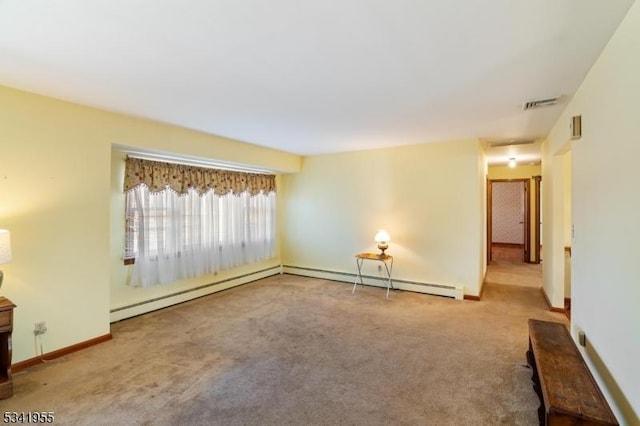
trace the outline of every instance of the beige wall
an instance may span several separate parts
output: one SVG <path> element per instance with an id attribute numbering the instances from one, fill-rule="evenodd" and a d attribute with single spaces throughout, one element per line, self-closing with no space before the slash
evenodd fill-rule
<path id="1" fill-rule="evenodd" d="M 305 157 L 301 173 L 284 176 L 284 219 L 287 223 L 282 248 L 283 263 L 287 265 L 350 273 L 355 271 L 354 254 L 368 250 L 377 251 L 373 238 L 378 229 L 385 228 L 392 238 L 388 253 L 395 255 L 394 274 L 396 278 L 426 283 L 463 286 L 466 294 L 478 295 L 484 273 L 484 195 L 482 191 L 485 172 L 478 141 L 465 141 L 417 145 L 397 148 Z"/>
<path id="2" fill-rule="evenodd" d="M 570 249 L 572 245 L 572 191 L 571 186 L 572 172 L 571 165 L 572 167 L 571 151 L 569 150 L 563 155 L 564 177 L 564 244 L 565 248 L 564 259 L 564 298 L 571 298 L 571 253 Z"/>
<path id="3" fill-rule="evenodd" d="M 488 166 L 488 177 L 490 180 L 519 179 L 529 179 L 530 189 L 530 206 L 531 210 L 530 219 L 530 247 L 529 252 L 531 261 L 535 260 L 535 219 L 535 181 L 531 178 L 534 176 L 540 176 L 542 173 L 542 169 L 541 165 L 518 165 L 517 167 L 513 168 L 506 166 Z"/>
<path id="4" fill-rule="evenodd" d="M 564 196 L 564 243 L 565 247 L 571 247 L 572 243 L 572 188 L 571 184 L 572 176 L 572 163 L 571 152 L 569 149 L 563 156 L 564 178 L 564 188 L 563 192 Z"/>
<path id="5" fill-rule="evenodd" d="M 479 251 L 481 255 L 479 259 L 479 267 L 480 273 L 479 282 L 480 294 L 482 291 L 484 280 L 486 273 L 488 257 L 487 246 L 487 191 L 488 165 L 484 151 L 480 148 L 478 156 L 478 175 L 477 177 L 479 186 L 478 191 L 480 210 Z"/>
<path id="6" fill-rule="evenodd" d="M 541 165 L 518 165 L 513 168 L 506 166 L 494 166 L 492 165 L 488 167 L 488 173 L 489 179 L 530 179 L 530 184 L 533 189 L 534 183 L 532 176 L 541 175 L 542 170 Z"/>
<path id="7" fill-rule="evenodd" d="M 543 263 L 543 288 L 551 304 L 555 308 L 563 309 L 565 293 L 564 289 L 565 275 L 565 192 L 564 194 L 566 176 L 564 156 L 570 146 L 570 141 L 566 140 L 557 150 L 553 151 L 553 147 L 548 140 L 542 145 L 543 157 L 542 163 L 543 169 L 542 203 L 543 207 L 543 233 L 542 244 L 544 248 Z M 549 231 L 554 228 L 554 232 Z"/>
<path id="8" fill-rule="evenodd" d="M 118 164 L 112 162 L 112 145 L 117 144 L 254 165 L 286 172 L 299 171 L 300 157 L 154 122 L 115 114 L 6 88 L 0 87 L 0 192 L 3 198 L 0 207 L 0 227 L 11 230 L 13 250 L 13 262 L 2 266 L 6 278 L 1 293 L 17 304 L 13 337 L 13 363 L 36 356 L 33 332 L 34 322 L 45 321 L 49 329 L 42 339 L 44 351 L 49 352 L 109 333 L 110 309 L 119 304 L 139 301 L 149 296 L 197 285 L 197 283 L 184 283 L 165 290 L 153 289 L 143 296 L 124 287 L 121 261 L 122 227 L 116 218 L 121 212 L 113 186 L 116 179 L 111 173 Z"/>
<path id="9" fill-rule="evenodd" d="M 571 143 L 572 220 L 575 230 L 572 246 L 572 309 L 571 326 L 574 337 L 580 330 L 585 332 L 588 344 L 582 351 L 604 390 L 622 424 L 636 424 L 640 410 L 640 370 L 637 365 L 640 352 L 640 278 L 637 265 L 638 243 L 640 239 L 638 183 L 640 176 L 638 161 L 640 157 L 638 106 L 640 95 L 640 54 L 640 3 L 636 2 L 585 79 L 545 142 L 543 165 L 544 191 L 549 188 L 548 182 L 553 181 L 551 194 L 545 194 L 546 212 L 554 215 L 545 217 L 545 237 L 544 286 L 552 292 L 563 288 L 563 251 L 565 230 L 564 199 L 553 192 L 564 192 L 564 154 L 568 147 L 570 118 L 575 115 L 582 115 L 582 138 Z M 546 262 L 550 256 L 559 262 Z M 547 250 L 547 239 L 554 245 Z"/>

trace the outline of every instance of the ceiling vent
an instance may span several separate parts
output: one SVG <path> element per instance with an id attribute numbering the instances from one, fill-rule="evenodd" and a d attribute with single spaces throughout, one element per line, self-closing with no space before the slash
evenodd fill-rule
<path id="1" fill-rule="evenodd" d="M 489 142 L 488 145 L 490 147 L 503 147 L 517 145 L 524 145 L 533 144 L 535 140 L 510 140 L 506 141 L 501 141 Z"/>
<path id="2" fill-rule="evenodd" d="M 558 101 L 559 97 L 531 100 L 524 102 L 523 107 L 522 107 L 524 111 L 531 109 L 551 106 L 555 105 Z"/>

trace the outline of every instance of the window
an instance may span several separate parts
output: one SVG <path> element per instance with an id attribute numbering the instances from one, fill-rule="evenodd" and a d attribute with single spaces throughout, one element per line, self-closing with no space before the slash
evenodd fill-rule
<path id="1" fill-rule="evenodd" d="M 126 228 L 125 259 L 135 259 L 131 283 L 135 286 L 149 286 L 207 274 L 271 258 L 275 255 L 275 211 L 276 199 L 275 192 L 261 190 L 253 195 L 248 189 L 238 193 L 228 189 L 222 195 L 215 192 L 216 185 L 203 193 L 202 188 L 193 185 L 181 195 L 170 184 L 155 192 L 142 180 L 126 192 Z M 176 177 L 174 170 L 163 175 Z M 236 174 L 240 172 L 224 172 Z"/>

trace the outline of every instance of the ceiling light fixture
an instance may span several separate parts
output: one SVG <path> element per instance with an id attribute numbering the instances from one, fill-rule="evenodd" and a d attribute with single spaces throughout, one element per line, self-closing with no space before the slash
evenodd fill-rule
<path id="1" fill-rule="evenodd" d="M 509 163 L 508 164 L 510 168 L 515 168 L 516 166 L 516 159 L 513 157 L 509 159 Z"/>

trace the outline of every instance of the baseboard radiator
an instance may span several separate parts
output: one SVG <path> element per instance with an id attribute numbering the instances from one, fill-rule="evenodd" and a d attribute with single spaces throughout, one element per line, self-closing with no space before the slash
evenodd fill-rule
<path id="1" fill-rule="evenodd" d="M 224 279 L 211 283 L 198 286 L 193 288 L 187 289 L 120 307 L 114 308 L 110 310 L 110 322 L 114 322 L 133 317 L 201 297 L 271 276 L 281 274 L 281 266 L 277 265 L 272 267 Z"/>
<path id="2" fill-rule="evenodd" d="M 281 273 L 331 280 L 353 284 L 357 275 L 353 273 L 349 273 L 288 265 L 276 266 L 245 274 L 228 278 L 222 280 L 131 304 L 110 309 L 110 323 L 140 315 L 194 299 Z M 402 290 L 447 297 L 462 300 L 464 295 L 462 287 L 428 283 L 392 278 L 394 287 Z M 363 283 L 367 285 L 386 288 L 386 279 L 378 276 L 363 275 Z"/>
<path id="3" fill-rule="evenodd" d="M 462 300 L 464 296 L 463 288 L 458 286 L 428 283 L 392 278 L 393 287 L 402 290 L 447 297 Z M 289 265 L 283 265 L 282 269 L 283 273 L 295 275 L 319 278 L 353 284 L 357 278 L 357 274 L 304 267 Z M 386 288 L 386 278 L 377 276 L 367 275 L 362 275 L 364 285 L 382 287 Z"/>

